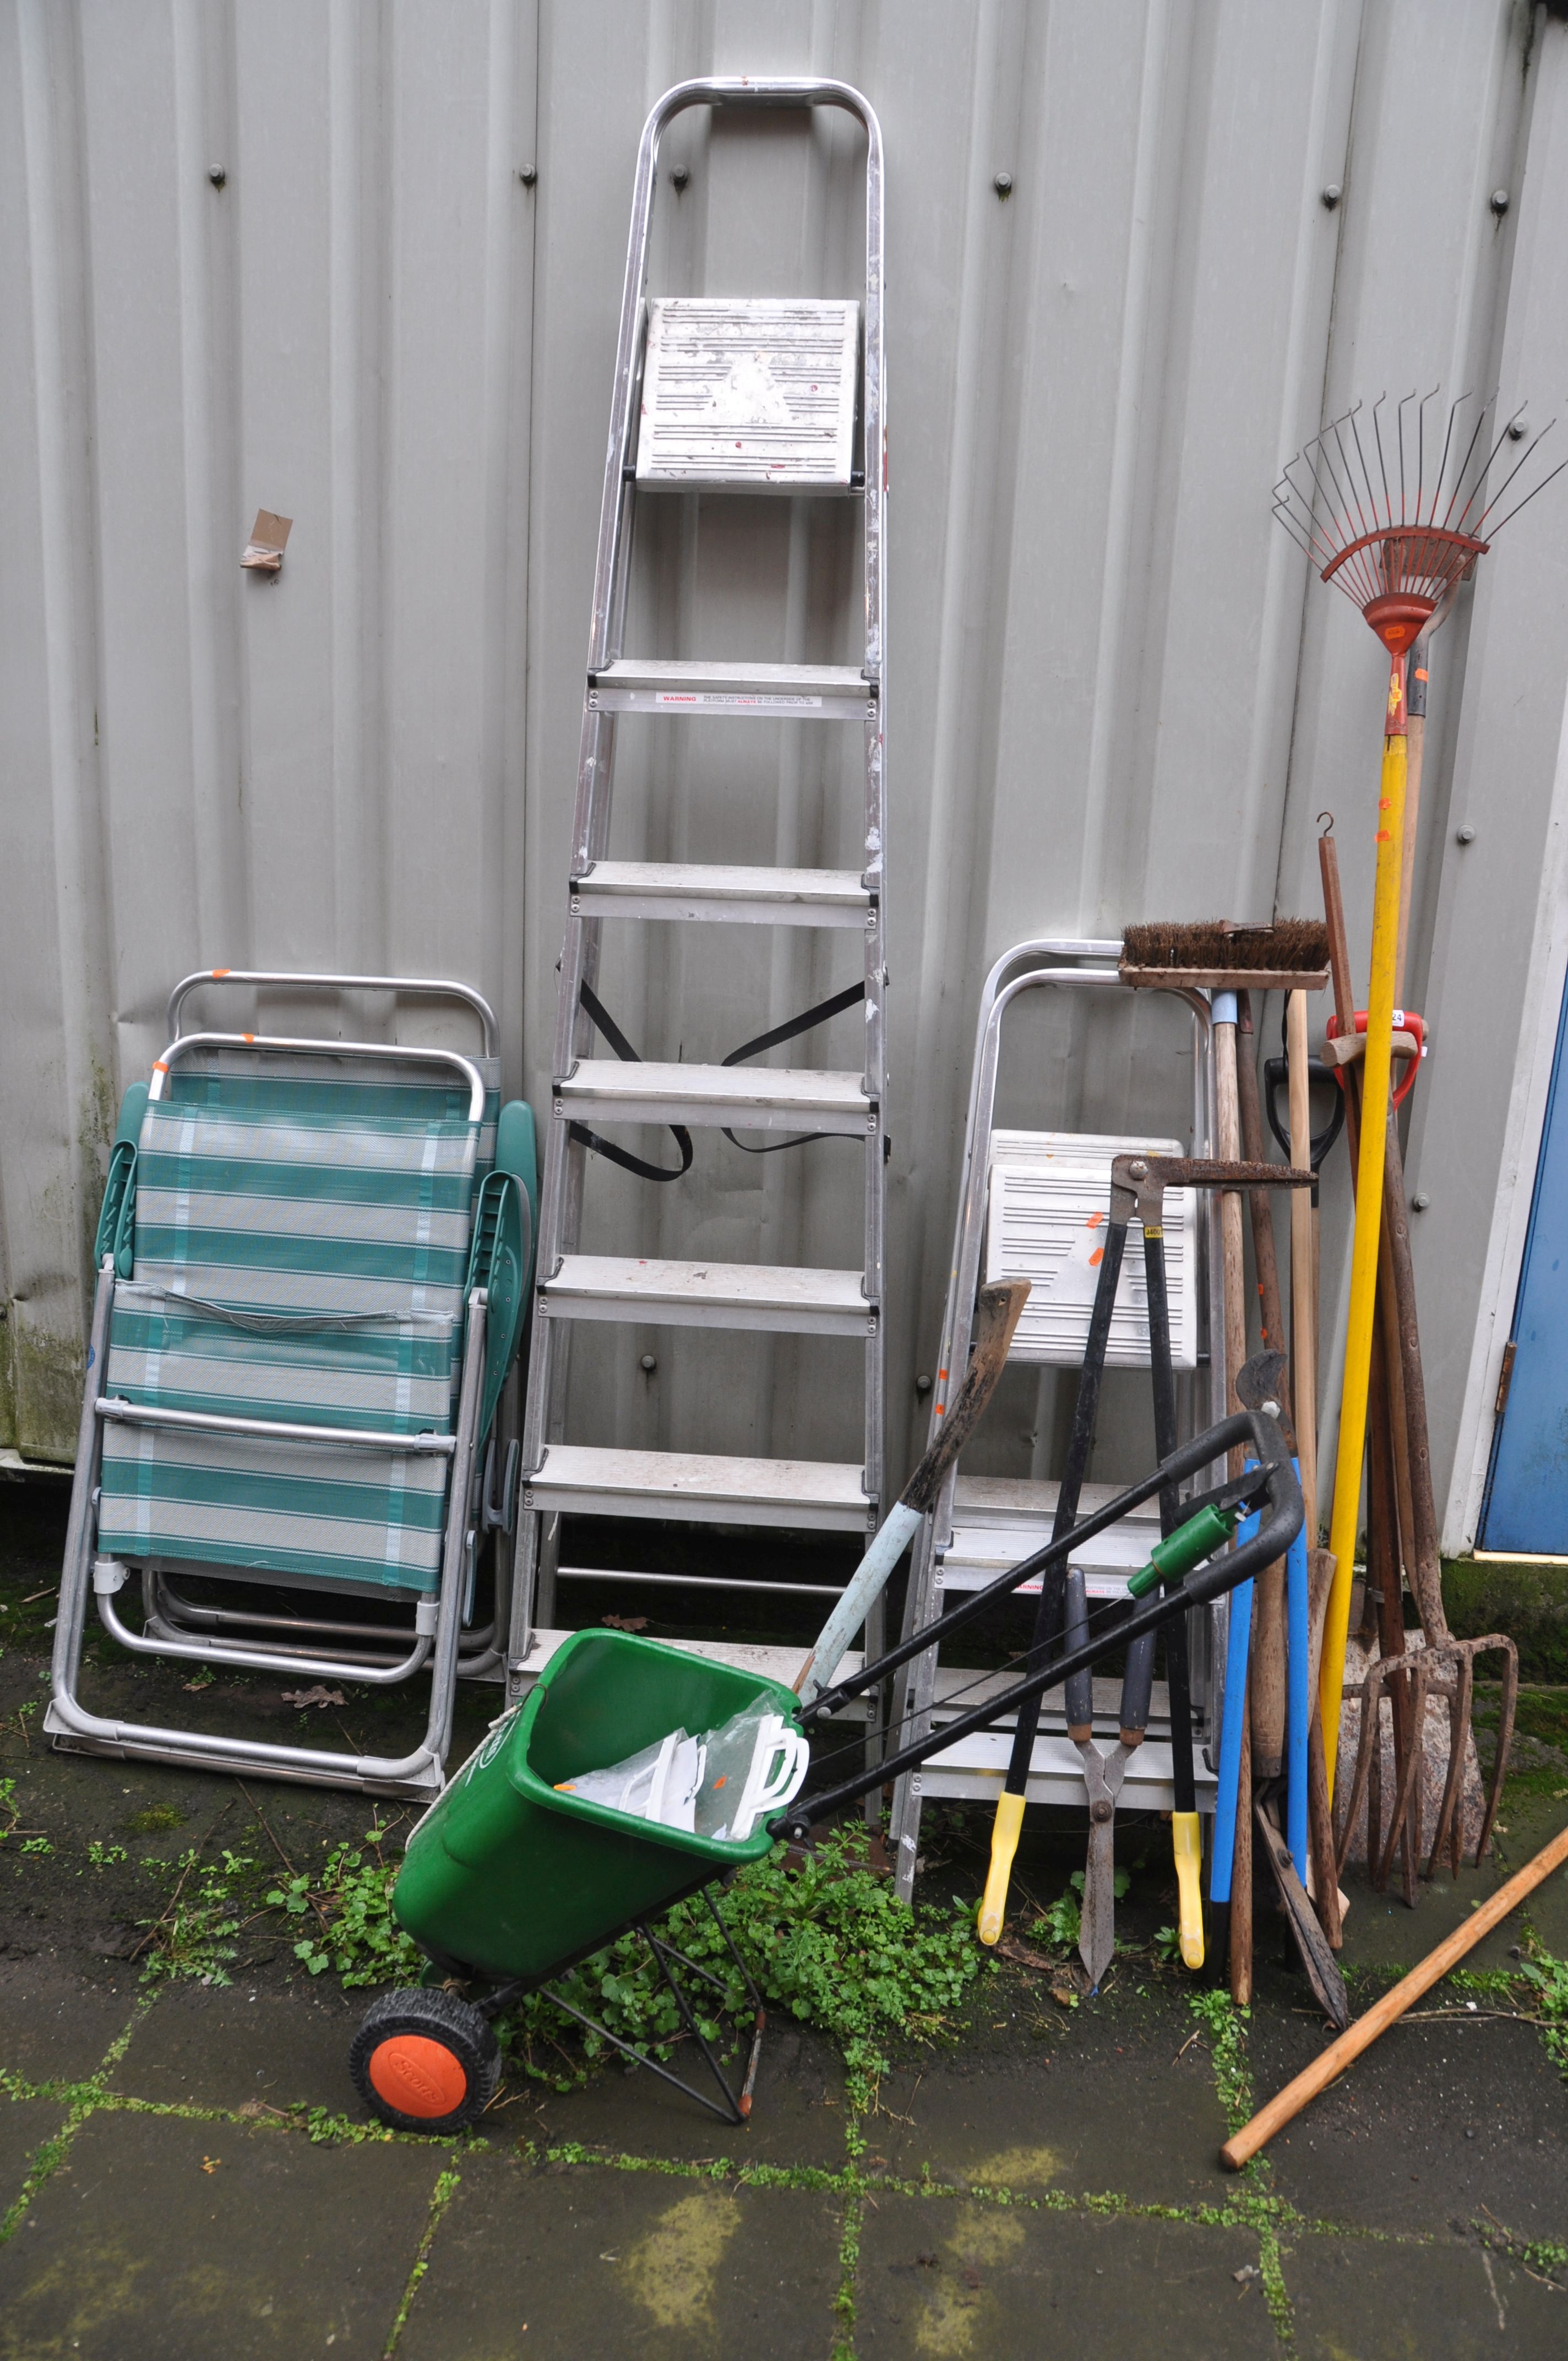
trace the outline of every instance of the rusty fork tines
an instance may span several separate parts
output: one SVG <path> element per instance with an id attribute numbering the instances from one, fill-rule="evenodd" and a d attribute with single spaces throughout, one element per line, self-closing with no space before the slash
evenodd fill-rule
<path id="1" fill-rule="evenodd" d="M 1368 1668 L 1361 1685 L 1358 1742 L 1355 1769 L 1336 1849 L 1337 1869 L 1343 1872 L 1364 1796 L 1368 1806 L 1367 1863 L 1375 1890 L 1384 1891 L 1400 1838 L 1409 1831 L 1411 1851 L 1419 1856 L 1421 1844 L 1421 1788 L 1426 1700 L 1430 1695 L 1446 1695 L 1450 1705 L 1450 1752 L 1444 1788 L 1430 1855 L 1420 1875 L 1431 1881 L 1446 1845 L 1452 1875 L 1458 1878 L 1463 1850 L 1461 1799 L 1477 1656 L 1501 1653 L 1504 1665 L 1496 1757 L 1473 1864 L 1478 1868 L 1489 1847 L 1509 1757 L 1518 1692 L 1518 1652 L 1510 1637 L 1496 1633 L 1472 1640 L 1445 1639 L 1399 1656 L 1379 1656 Z M 1386 1834 L 1381 1825 L 1381 1702 L 1387 1686 L 1398 1676 L 1407 1679 L 1409 1741 Z M 1401 1709 L 1390 1690 L 1390 1711 Z M 1407 1881 L 1406 1901 L 1414 1902 Z"/>

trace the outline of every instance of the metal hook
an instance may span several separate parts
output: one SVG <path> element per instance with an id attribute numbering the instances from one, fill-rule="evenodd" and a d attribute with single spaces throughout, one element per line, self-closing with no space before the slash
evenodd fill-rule
<path id="1" fill-rule="evenodd" d="M 1319 826 L 1321 834 L 1332 833 L 1335 824 L 1334 815 L 1330 811 L 1323 811 L 1317 814 L 1315 824 Z"/>

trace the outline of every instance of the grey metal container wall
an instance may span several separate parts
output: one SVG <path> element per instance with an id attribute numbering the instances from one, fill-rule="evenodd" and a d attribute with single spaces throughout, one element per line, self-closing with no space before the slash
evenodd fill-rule
<path id="1" fill-rule="evenodd" d="M 1211 0 L 1211 5 L 808 0 L 404 0 L 386 11 L 119 0 L 8 0 L 0 13 L 0 669 L 5 836 L 0 956 L 0 1444 L 58 1459 L 72 1448 L 91 1230 L 118 1089 L 157 1054 L 168 984 L 196 964 L 288 964 L 463 974 L 501 1012 L 508 1083 L 544 1104 L 617 295 L 637 133 L 652 98 L 687 74 L 816 71 L 854 82 L 881 114 L 888 157 L 891 659 L 899 683 L 891 835 L 890 1457 L 925 1425 L 914 1382 L 938 1329 L 975 994 L 994 952 L 1028 933 L 1108 935 L 1132 917 L 1253 916 L 1316 907 L 1315 815 L 1337 813 L 1354 942 L 1365 945 L 1383 675 L 1371 637 L 1269 522 L 1279 463 L 1356 394 L 1500 384 L 1540 425 L 1568 383 L 1568 25 L 1504 0 Z M 1452 1546 L 1470 1531 L 1519 1253 L 1568 937 L 1563 866 L 1568 511 L 1550 494 L 1519 520 L 1436 644 L 1411 993 L 1436 1041 L 1416 1093 L 1409 1168 L 1435 1435 Z M 710 1334 L 584 1339 L 574 1374 L 603 1439 L 654 1446 L 706 1418 L 706 1448 L 831 1457 L 859 1417 L 855 1369 L 823 1341 L 780 1339 L 760 1378 Z M 677 774 L 657 752 L 620 802 L 621 853 L 835 863 L 830 785 L 762 723 Z M 833 134 L 770 127 L 768 236 L 745 244 L 725 203 L 732 135 L 692 118 L 667 160 L 688 170 L 656 284 L 726 270 L 759 291 L 850 291 L 849 258 L 826 244 L 823 176 L 850 166 Z M 635 1204 L 648 1249 L 832 1262 L 858 1218 L 857 1174 L 829 1142 L 759 1164 L 707 1141 L 687 1182 Z M 612 970 L 610 1005 L 650 1054 L 716 1056 L 839 980 L 797 939 L 770 962 L 761 939 L 728 955 Z M 1139 1019 L 1135 1045 L 1040 1027 L 1006 1121 L 1168 1128 L 1183 1093 L 1162 1036 Z M 755 569 L 788 589 L 806 651 L 841 620 L 842 570 L 830 544 L 726 548 L 722 520 L 700 513 L 712 613 L 671 619 L 693 646 L 745 640 Z M 1051 1399 L 1016 1377 L 989 1447 L 993 1469 L 1022 1473 L 1051 1450 Z M 296 520 L 280 579 L 241 576 L 237 558 L 258 505 Z M 1326 1192 L 1325 1315 L 1334 1328 L 1346 1190 L 1343 1159 Z"/>

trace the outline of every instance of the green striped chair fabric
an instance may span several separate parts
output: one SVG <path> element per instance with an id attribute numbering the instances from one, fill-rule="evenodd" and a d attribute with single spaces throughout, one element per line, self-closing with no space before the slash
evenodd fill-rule
<path id="1" fill-rule="evenodd" d="M 497 1060 L 473 1059 L 487 1090 L 483 1122 L 471 1124 L 466 1082 L 450 1067 L 264 1050 L 203 1049 L 172 1063 L 166 1097 L 148 1104 L 137 1148 L 133 1276 L 116 1286 L 104 1392 L 148 1407 L 409 1434 L 453 1433 L 474 1202 L 493 1154 L 499 1080 Z M 108 1422 L 104 1427 L 98 1548 L 112 1557 L 433 1593 L 438 1584 L 452 1458 Z"/>

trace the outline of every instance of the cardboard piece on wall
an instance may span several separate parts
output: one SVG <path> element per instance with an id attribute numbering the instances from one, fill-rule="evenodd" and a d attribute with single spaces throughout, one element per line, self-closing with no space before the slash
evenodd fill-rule
<path id="1" fill-rule="evenodd" d="M 293 520 L 262 510 L 258 510 L 250 539 L 243 552 L 240 562 L 243 568 L 276 574 L 280 570 L 284 553 Z"/>

